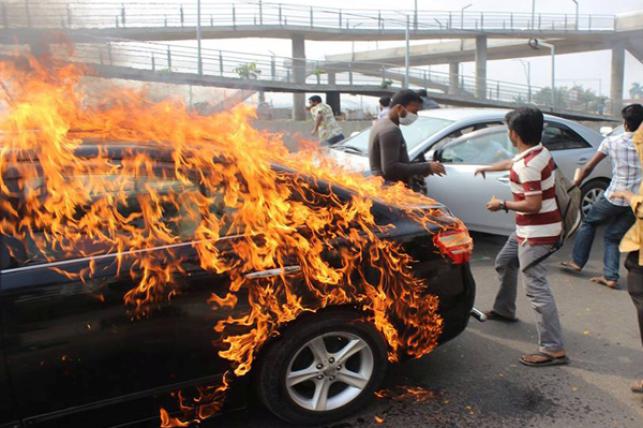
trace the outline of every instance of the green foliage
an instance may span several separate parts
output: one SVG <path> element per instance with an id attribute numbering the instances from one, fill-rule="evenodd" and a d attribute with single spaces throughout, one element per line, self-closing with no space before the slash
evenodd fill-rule
<path id="1" fill-rule="evenodd" d="M 385 89 L 390 87 L 393 83 L 393 81 L 389 79 L 383 79 L 380 85 L 381 88 Z"/>
<path id="2" fill-rule="evenodd" d="M 639 83 L 637 82 L 633 82 L 632 85 L 629 90 L 630 97 L 633 99 L 643 99 L 643 86 Z"/>
<path id="3" fill-rule="evenodd" d="M 607 101 L 607 97 L 597 95 L 590 89 L 586 89 L 579 85 L 575 85 L 570 88 L 566 87 L 556 87 L 554 94 L 557 109 L 581 111 L 594 112 L 602 112 Z M 533 102 L 538 105 L 551 106 L 551 97 L 552 95 L 551 88 L 546 87 L 535 93 L 532 98 Z"/>
<path id="4" fill-rule="evenodd" d="M 242 64 L 234 69 L 235 73 L 237 73 L 241 79 L 257 79 L 262 71 L 257 68 L 257 64 L 253 62 L 253 63 Z"/>

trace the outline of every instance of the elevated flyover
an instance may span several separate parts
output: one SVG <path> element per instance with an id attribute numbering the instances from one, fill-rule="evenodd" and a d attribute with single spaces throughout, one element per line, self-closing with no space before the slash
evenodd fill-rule
<path id="1" fill-rule="evenodd" d="M 359 69 L 346 71 L 347 65 L 320 61 L 309 61 L 304 63 L 305 79 L 301 82 L 292 74 L 294 58 L 289 58 L 207 49 L 202 51 L 200 68 L 196 48 L 156 43 L 111 43 L 102 45 L 92 44 L 78 44 L 71 55 L 65 46 L 52 45 L 49 61 L 72 62 L 87 66 L 88 73 L 98 77 L 239 89 L 249 91 L 283 92 L 301 94 L 323 91 L 327 94 L 349 94 L 379 96 L 392 94 L 402 88 L 405 76 L 404 72 L 382 66 L 374 67 L 370 64 L 371 70 L 383 70 L 383 76 L 377 72 L 361 73 Z M 496 81 L 486 82 L 490 89 L 486 97 L 479 98 L 474 95 L 476 78 L 463 76 L 464 85 L 458 93 L 450 92 L 446 73 L 429 73 L 425 70 L 412 69 L 409 74 L 412 87 L 430 88 L 431 98 L 443 104 L 464 106 L 512 108 L 525 103 L 530 89 L 525 85 Z M 543 103 L 541 109 L 565 117 L 581 120 L 610 120 L 606 116 L 596 114 L 593 109 L 583 105 L 576 105 L 563 110 Z M 4 59 L 13 59 L 19 52 L 4 48 Z"/>
<path id="2" fill-rule="evenodd" d="M 538 38 L 594 41 L 624 32 L 622 22 L 613 15 L 526 13 L 473 11 L 383 10 L 317 7 L 257 1 L 230 2 L 202 1 L 200 10 L 194 1 L 184 3 L 176 0 L 156 0 L 153 4 L 136 1 L 118 3 L 105 0 L 42 0 L 26 0 L 0 4 L 0 44 L 29 44 L 35 53 L 45 53 L 54 39 L 78 44 L 103 43 L 105 39 L 135 41 L 160 41 L 195 40 L 198 34 L 201 39 L 233 39 L 251 37 L 291 39 L 292 74 L 294 81 L 302 86 L 307 81 L 305 40 L 345 41 L 427 39 L 461 39 L 469 45 L 475 39 L 475 48 L 472 53 L 476 63 L 474 95 L 478 99 L 487 98 L 494 88 L 488 85 L 486 62 L 489 58 L 489 40 Z M 294 97 L 294 117 L 299 120 L 306 117 L 304 96 L 297 93 Z M 614 64 L 617 77 L 623 62 L 618 54 Z M 380 64 L 395 65 L 399 59 L 374 61 Z M 461 79 L 456 78 L 445 83 L 452 87 Z M 371 68 L 362 68 L 361 73 L 373 75 Z M 353 58 L 350 62 L 367 63 L 371 58 L 364 61 Z M 616 47 L 622 55 L 625 46 Z M 199 52 L 199 63 L 206 61 Z M 618 80 L 613 94 L 618 92 Z M 430 82 L 429 87 L 439 88 Z M 409 79 L 417 82 L 416 76 Z"/>

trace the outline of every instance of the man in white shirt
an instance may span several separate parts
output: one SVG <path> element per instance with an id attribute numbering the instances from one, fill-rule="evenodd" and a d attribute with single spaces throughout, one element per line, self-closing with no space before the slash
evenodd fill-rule
<path id="1" fill-rule="evenodd" d="M 620 135 L 606 138 L 601 144 L 597 152 L 581 170 L 581 175 L 574 180 L 577 186 L 590 174 L 597 164 L 607 157 L 611 159 L 613 171 L 611 183 L 604 193 L 594 204 L 584 219 L 575 239 L 574 247 L 571 260 L 561 264 L 565 269 L 575 272 L 580 272 L 588 261 L 597 226 L 605 225 L 604 244 L 604 272 L 602 276 L 591 278 L 592 281 L 611 288 L 618 287 L 620 254 L 618 248 L 621 240 L 627 231 L 635 222 L 634 216 L 626 201 L 614 197 L 615 193 L 627 191 L 633 193 L 638 191 L 641 181 L 641 168 L 638 155 L 632 141 L 633 131 L 636 131 L 643 121 L 643 107 L 639 104 L 631 104 L 622 110 L 625 132 Z"/>
<path id="2" fill-rule="evenodd" d="M 314 95 L 309 98 L 309 107 L 314 123 L 314 127 L 311 132 L 312 135 L 318 135 L 321 144 L 325 146 L 333 145 L 345 139 L 342 128 L 337 123 L 332 108 L 327 104 L 322 102 L 321 96 Z"/>
<path id="3" fill-rule="evenodd" d="M 379 107 L 378 120 L 381 119 L 388 117 L 389 112 L 390 108 L 391 97 L 389 96 L 384 96 L 379 99 Z"/>

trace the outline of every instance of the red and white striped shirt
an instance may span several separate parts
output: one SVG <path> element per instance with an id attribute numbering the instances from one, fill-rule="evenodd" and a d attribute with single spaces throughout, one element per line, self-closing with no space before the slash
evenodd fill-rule
<path id="1" fill-rule="evenodd" d="M 518 241 L 522 244 L 525 240 L 532 245 L 552 245 L 557 242 L 562 232 L 562 220 L 555 196 L 555 164 L 549 151 L 541 143 L 515 156 L 510 173 L 511 189 L 515 201 L 524 201 L 526 196 L 537 195 L 542 195 L 542 205 L 539 213 L 529 214 L 520 212 L 516 212 L 516 233 Z"/>

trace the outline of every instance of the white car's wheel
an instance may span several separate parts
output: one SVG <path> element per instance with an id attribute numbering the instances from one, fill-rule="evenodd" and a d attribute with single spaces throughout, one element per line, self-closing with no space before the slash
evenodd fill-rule
<path id="1" fill-rule="evenodd" d="M 602 196 L 606 189 L 607 189 L 608 185 L 605 181 L 596 179 L 589 182 L 585 184 L 581 187 L 582 196 L 581 197 L 581 209 L 582 217 L 584 218 L 590 210 L 592 205 Z"/>

